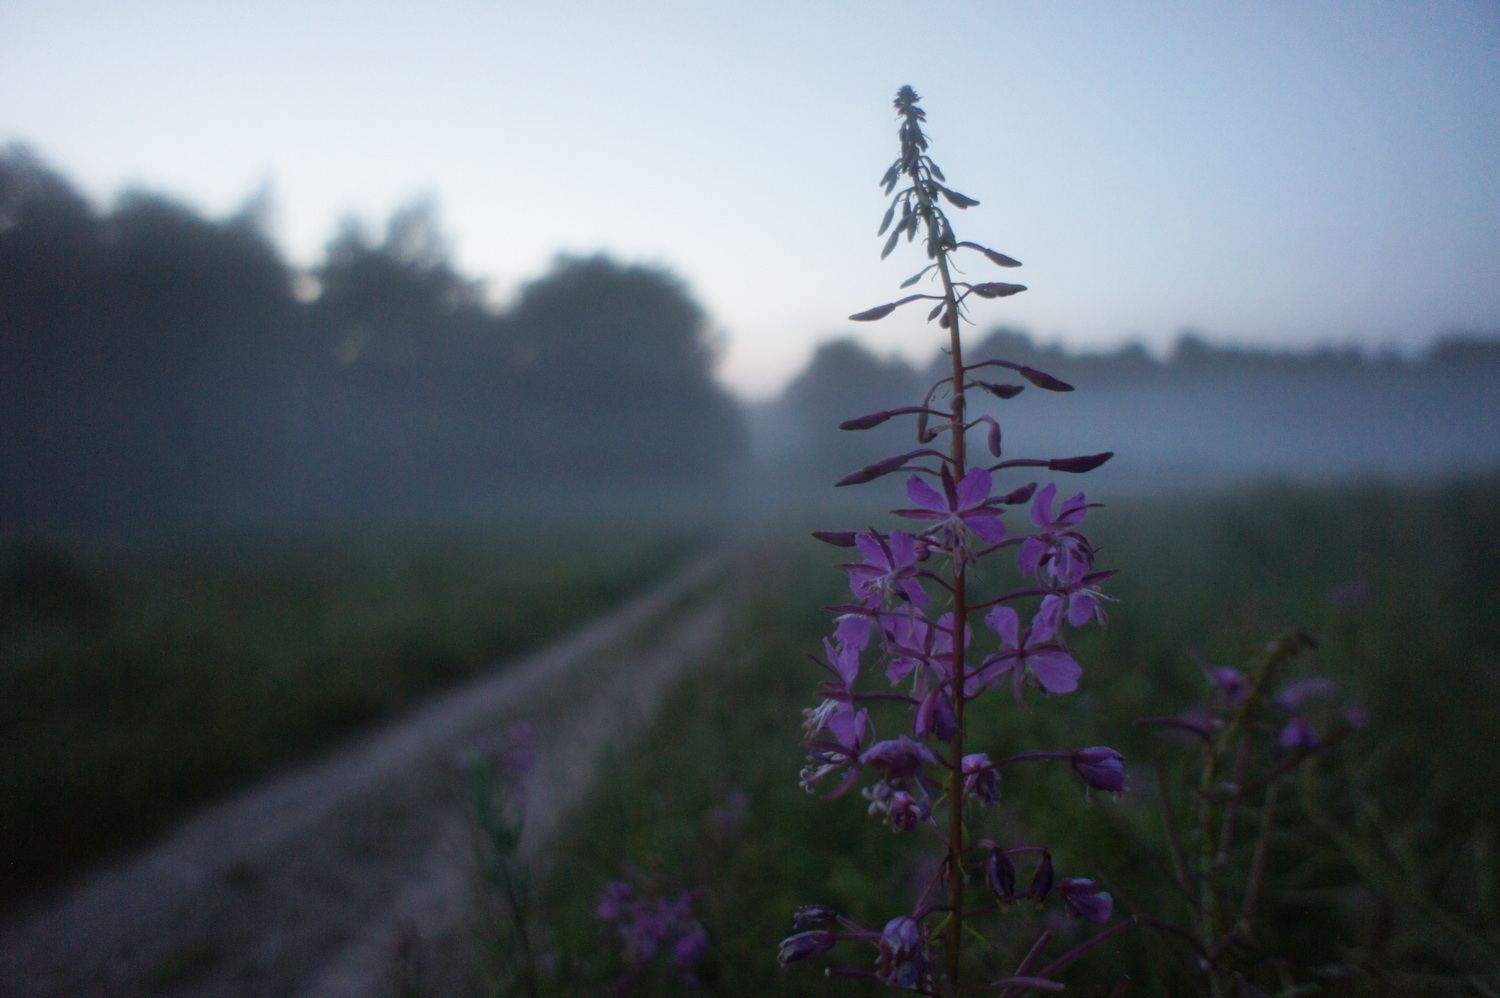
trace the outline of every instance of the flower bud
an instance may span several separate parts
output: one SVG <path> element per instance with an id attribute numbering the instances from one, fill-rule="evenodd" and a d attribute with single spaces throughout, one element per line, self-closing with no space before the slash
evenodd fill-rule
<path id="1" fill-rule="evenodd" d="M 805 930 L 813 926 L 833 921 L 837 916 L 837 912 L 829 906 L 816 904 L 798 907 L 793 914 L 793 929 L 799 931 Z"/>
<path id="2" fill-rule="evenodd" d="M 1016 878 L 1016 870 L 1008 856 L 1001 848 L 992 848 L 986 860 L 986 874 L 989 886 L 1001 900 L 1012 900 L 1015 894 Z"/>
<path id="3" fill-rule="evenodd" d="M 798 933 L 784 939 L 779 946 L 777 955 L 778 963 L 784 967 L 801 960 L 822 954 L 830 950 L 838 940 L 836 934 L 830 930 L 812 930 Z"/>
<path id="4" fill-rule="evenodd" d="M 1044 372 L 1022 365 L 1017 365 L 1014 369 L 1035 386 L 1047 390 L 1059 392 L 1069 392 L 1074 390 L 1073 386 Z"/>
<path id="5" fill-rule="evenodd" d="M 892 414 L 888 410 L 869 414 L 842 422 L 838 428 L 842 430 L 860 430 L 872 428 L 882 424 L 891 418 Z"/>
<path id="6" fill-rule="evenodd" d="M 973 383 L 993 395 L 1003 400 L 1007 400 L 1016 396 L 1024 390 L 1024 386 L 1019 385 L 992 383 L 973 378 Z"/>
<path id="7" fill-rule="evenodd" d="M 1028 894 L 1040 900 L 1048 896 L 1053 888 L 1055 877 L 1052 859 L 1049 852 L 1044 852 L 1040 863 L 1034 873 L 1028 889 Z"/>
<path id="8" fill-rule="evenodd" d="M 1128 789 L 1128 775 L 1125 770 L 1122 756 L 1114 749 L 1101 746 L 1076 750 L 1071 757 L 1073 767 L 1083 781 L 1091 788 L 1112 793 L 1120 793 Z"/>
<path id="9" fill-rule="evenodd" d="M 1113 452 L 1103 452 L 1098 454 L 1056 459 L 1052 459 L 1047 462 L 1048 469 L 1053 471 L 1078 474 L 1085 473 L 1101 466 L 1113 457 Z"/>
<path id="10" fill-rule="evenodd" d="M 1108 920 L 1112 912 L 1112 898 L 1110 894 L 1099 889 L 1094 880 L 1081 878 L 1064 878 L 1058 885 L 1059 892 L 1069 913 L 1090 922 L 1101 923 Z"/>
<path id="11" fill-rule="evenodd" d="M 855 547 L 858 531 L 824 531 L 820 530 L 811 532 L 814 538 L 831 545 L 842 547 Z"/>
<path id="12" fill-rule="evenodd" d="M 893 303 L 889 303 L 848 316 L 851 321 L 875 321 L 885 317 L 893 312 L 897 306 Z M 899 228 L 896 233 L 899 234 Z"/>

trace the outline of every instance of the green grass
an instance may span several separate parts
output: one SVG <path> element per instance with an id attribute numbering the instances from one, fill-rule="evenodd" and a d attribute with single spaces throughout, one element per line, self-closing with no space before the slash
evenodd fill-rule
<path id="1" fill-rule="evenodd" d="M 1184 909 L 1156 867 L 1164 853 L 1150 764 L 1155 744 L 1134 718 L 1177 714 L 1204 694 L 1204 680 L 1185 650 L 1190 643 L 1224 664 L 1237 664 L 1290 624 L 1310 627 L 1322 646 L 1298 667 L 1339 678 L 1368 708 L 1372 724 L 1319 761 L 1315 794 L 1346 839 L 1340 844 L 1315 824 L 1288 789 L 1274 846 L 1263 943 L 1334 994 L 1463 994 L 1462 974 L 1488 969 L 1444 924 L 1493 946 L 1500 933 L 1495 841 L 1500 821 L 1500 769 L 1492 761 L 1500 736 L 1500 574 L 1500 478 L 1417 487 L 1366 481 L 1314 488 L 1277 483 L 1219 495 L 1123 502 L 1089 514 L 1102 565 L 1125 569 L 1113 582 L 1110 627 L 1076 642 L 1087 673 L 1080 693 L 1014 708 L 1006 697 L 985 701 L 974 731 L 990 752 L 1113 744 L 1131 760 L 1135 791 L 1123 801 L 1087 801 L 1070 774 L 1040 766 L 1007 774 L 995 835 L 1052 846 L 1061 875 L 1101 875 L 1126 909 L 1181 922 Z M 909 902 L 909 882 L 928 854 L 919 840 L 895 835 L 866 815 L 857 793 L 829 803 L 797 790 L 800 709 L 815 703 L 819 670 L 805 658 L 829 627 L 818 605 L 844 598 L 839 555 L 792 529 L 745 560 L 742 624 L 722 668 L 687 682 L 638 756 L 619 763 L 561 847 L 544 910 L 563 949 L 607 969 L 591 913 L 599 888 L 629 863 L 663 880 L 702 891 L 701 910 L 716 947 L 704 977 L 710 993 L 774 995 L 859 994 L 859 982 L 831 984 L 810 966 L 780 971 L 773 956 L 798 904 L 824 902 L 876 928 Z M 1143 929 L 1076 966 L 1069 991 L 1106 994 L 1123 971 L 1134 976 L 1132 994 L 1193 993 L 1182 949 Z M 751 801 L 743 827 L 726 830 L 713 813 L 736 788 Z M 1036 917 L 1022 906 L 1000 922 L 1002 937 L 1019 942 Z M 851 946 L 833 959 L 868 967 L 872 952 Z M 1338 598 L 1352 585 L 1369 594 L 1363 606 Z M 675 994 L 668 977 L 639 993 Z"/>
<path id="2" fill-rule="evenodd" d="M 142 840 L 205 799 L 396 713 L 434 690 L 480 673 L 637 591 L 662 575 L 688 547 L 688 537 L 550 528 L 538 531 L 409 531 L 238 538 L 119 551 L 90 550 L 37 540 L 15 543 L 0 566 L 0 889 L 0 895 L 34 888 L 72 869 Z"/>

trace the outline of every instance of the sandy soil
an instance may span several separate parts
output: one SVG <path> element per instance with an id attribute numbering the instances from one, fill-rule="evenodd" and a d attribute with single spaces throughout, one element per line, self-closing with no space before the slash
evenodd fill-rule
<path id="1" fill-rule="evenodd" d="M 395 724 L 318 762 L 227 799 L 187 821 L 150 851 L 92 877 L 0 928 L 0 995 L 21 998 L 52 996 L 385 996 L 416 982 L 422 993 L 460 995 L 468 991 L 472 874 L 465 774 L 455 760 L 516 720 L 527 719 L 536 728 L 537 766 L 531 778 L 523 852 L 534 863 L 544 859 L 544 843 L 586 791 L 600 758 L 647 722 L 682 669 L 713 656 L 723 637 L 727 601 L 721 596 L 687 599 L 711 588 L 722 561 L 706 557 L 652 593 L 470 686 L 448 694 Z"/>

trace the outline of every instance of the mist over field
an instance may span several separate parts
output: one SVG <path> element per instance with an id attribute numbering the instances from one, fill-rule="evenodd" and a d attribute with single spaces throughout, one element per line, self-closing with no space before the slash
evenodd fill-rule
<path id="1" fill-rule="evenodd" d="M 0 156 L 0 429 L 0 526 L 9 531 L 46 527 L 106 535 L 175 528 L 352 522 L 491 520 L 542 510 L 591 517 L 608 508 L 751 501 L 758 506 L 784 504 L 884 455 L 910 449 L 910 428 L 899 419 L 870 433 L 839 433 L 840 420 L 920 399 L 942 368 L 879 358 L 852 341 L 827 342 L 778 399 L 746 405 L 715 381 L 716 346 L 707 310 L 669 270 L 601 257 L 562 257 L 502 312 L 486 305 L 478 282 L 454 270 L 433 204 L 418 201 L 396 213 L 377 237 L 353 219 L 331 238 L 324 263 L 306 274 L 290 268 L 264 231 L 265 204 L 253 201 L 230 219 L 208 219 L 165 195 L 131 191 L 101 213 L 32 153 L 15 146 Z M 1028 363 L 1077 386 L 1067 397 L 1028 386 L 1017 398 L 974 405 L 1002 421 L 1006 457 L 1057 457 L 1112 450 L 1118 457 L 1090 480 L 1092 490 L 1201 487 L 1276 474 L 1319 480 L 1355 475 L 1431 476 L 1494 467 L 1500 457 L 1500 338 L 1454 333 L 1417 357 L 1333 349 L 1294 353 L 1217 347 L 1188 334 L 1164 360 L 1131 345 L 1109 353 L 1073 354 L 1001 328 L 977 339 L 974 357 Z"/>

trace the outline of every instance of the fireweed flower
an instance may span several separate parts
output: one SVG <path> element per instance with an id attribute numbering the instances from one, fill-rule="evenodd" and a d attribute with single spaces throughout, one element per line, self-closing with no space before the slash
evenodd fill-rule
<path id="1" fill-rule="evenodd" d="M 1081 588 L 1050 592 L 1043 599 L 1035 619 L 1034 630 L 1050 635 L 1061 635 L 1063 620 L 1075 627 L 1080 627 L 1093 620 L 1103 626 L 1106 622 L 1106 616 L 1103 606 L 1104 602 L 1114 600 L 1093 589 Z"/>
<path id="2" fill-rule="evenodd" d="M 952 556 L 956 562 L 965 563 L 973 560 L 971 533 L 990 544 L 996 544 L 1004 540 L 1006 533 L 1000 510 L 988 505 L 992 488 L 992 476 L 985 468 L 971 468 L 957 484 L 945 464 L 941 473 L 942 493 L 917 476 L 912 476 L 907 485 L 907 496 L 920 508 L 896 510 L 897 515 L 912 519 L 937 521 L 937 525 L 924 534 L 924 539 Z"/>
<path id="3" fill-rule="evenodd" d="M 999 797 L 998 782 L 1000 775 L 986 753 L 972 753 L 964 756 L 962 760 L 965 796 L 984 804 L 992 804 L 997 802 Z"/>
<path id="4" fill-rule="evenodd" d="M 862 564 L 847 564 L 843 567 L 850 577 L 851 589 L 863 604 L 870 606 L 890 606 L 903 599 L 920 608 L 927 606 L 928 595 L 917 581 L 918 550 L 913 534 L 897 530 L 887 536 L 872 532 L 859 533 L 856 537 L 856 545 L 866 559 Z"/>
<path id="5" fill-rule="evenodd" d="M 967 684 L 970 697 L 992 685 L 1006 674 L 1010 673 L 1013 696 L 1020 703 L 1024 684 L 1028 680 L 1048 694 L 1073 692 L 1083 671 L 1072 656 L 1059 646 L 1044 643 L 1052 634 L 1046 633 L 1039 644 L 1033 642 L 1034 626 L 1021 631 L 1017 612 L 1008 606 L 995 606 L 984 620 L 1001 637 L 1001 651 L 985 660 Z"/>
<path id="6" fill-rule="evenodd" d="M 1077 583 L 1087 572 L 1091 562 L 1091 550 L 1083 536 L 1073 529 L 1084 519 L 1087 508 L 1085 497 L 1081 492 L 1066 500 L 1054 516 L 1053 505 L 1057 490 L 1055 484 L 1048 484 L 1035 493 L 1030 510 L 1031 521 L 1038 530 L 1021 543 L 1017 557 L 1018 565 L 1023 574 L 1035 575 L 1043 568 L 1053 579 L 1066 584 Z"/>
<path id="7" fill-rule="evenodd" d="M 881 934 L 879 942 L 879 979 L 889 985 L 909 990 L 918 990 L 931 967 L 920 925 L 909 916 L 898 916 L 888 922 Z"/>
<path id="8" fill-rule="evenodd" d="M 944 614 L 935 625 L 924 617 L 913 614 L 890 614 L 883 619 L 884 648 L 888 655 L 886 675 L 892 684 L 900 682 L 916 669 L 915 692 L 920 696 L 926 689 L 925 680 L 932 678 L 941 679 L 947 675 L 947 662 L 951 660 L 953 621 L 952 614 Z"/>
<path id="9" fill-rule="evenodd" d="M 884 781 L 897 789 L 905 789 L 911 780 L 920 780 L 924 764 L 937 764 L 937 758 L 927 747 L 902 735 L 896 739 L 877 742 L 859 757 L 859 762 L 881 771 Z"/>

